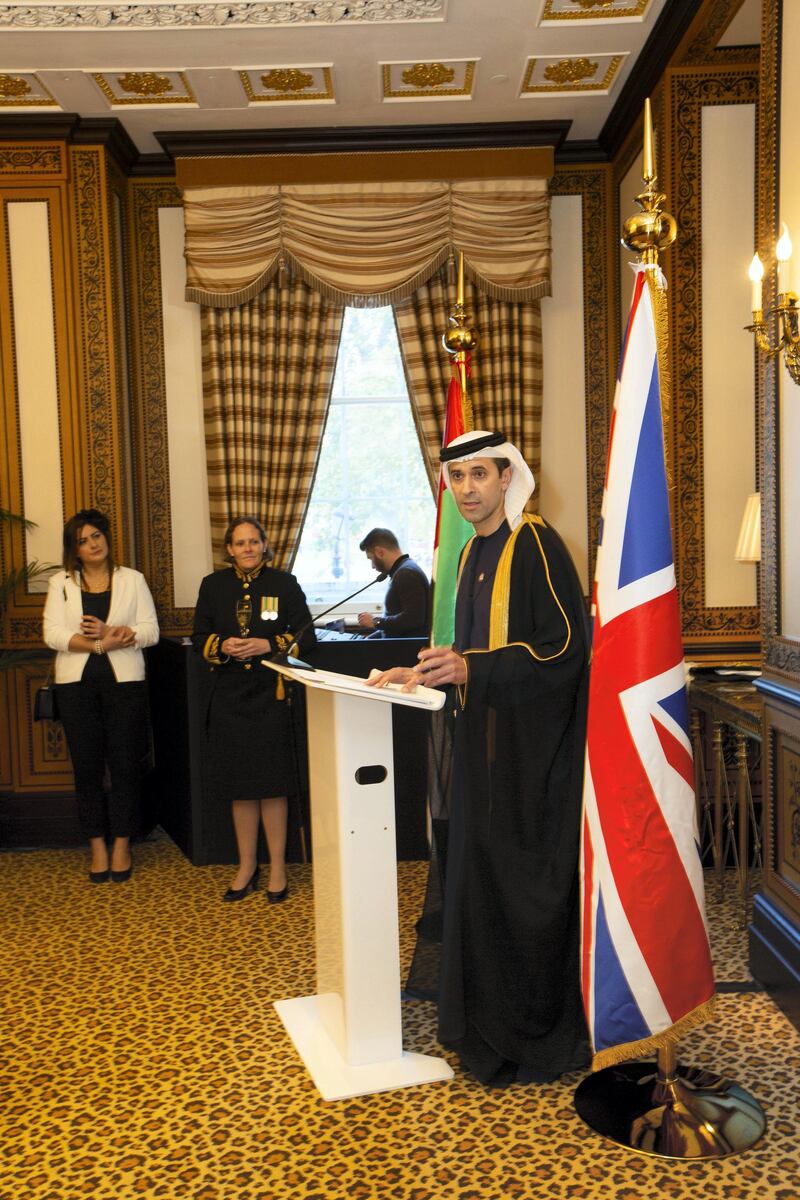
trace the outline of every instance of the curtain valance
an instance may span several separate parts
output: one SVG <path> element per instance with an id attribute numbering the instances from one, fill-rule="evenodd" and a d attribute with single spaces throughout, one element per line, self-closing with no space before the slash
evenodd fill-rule
<path id="1" fill-rule="evenodd" d="M 466 273 L 483 292 L 502 300 L 532 300 L 550 293 L 550 225 L 547 180 L 523 179 L 217 187 L 187 187 L 184 192 L 187 272 L 186 299 L 211 307 L 234 307 L 253 299 L 282 267 L 337 303 L 362 306 L 395 303 L 408 297 L 452 256 L 464 252 Z"/>

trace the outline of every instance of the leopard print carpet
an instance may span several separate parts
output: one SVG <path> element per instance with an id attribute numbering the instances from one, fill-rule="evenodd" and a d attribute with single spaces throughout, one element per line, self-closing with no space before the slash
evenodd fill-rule
<path id="1" fill-rule="evenodd" d="M 84 852 L 63 850 L 0 853 L 3 880 L 0 954 L 2 1027 L 0 1100 L 1 1200 L 404 1200 L 585 1200 L 737 1200 L 798 1200 L 800 1036 L 760 990 L 722 993 L 716 1023 L 689 1036 L 680 1048 L 681 1061 L 729 1075 L 759 1098 L 768 1114 L 768 1133 L 759 1145 L 737 1157 L 709 1162 L 670 1162 L 629 1153 L 596 1135 L 579 1120 L 571 1102 L 578 1074 L 551 1084 L 489 1091 L 457 1069 L 453 1081 L 333 1103 L 322 1102 L 276 1015 L 272 1000 L 314 992 L 311 868 L 290 867 L 291 892 L 287 904 L 269 907 L 262 892 L 236 905 L 221 904 L 231 867 L 194 868 L 162 833 L 135 847 L 135 872 L 129 884 L 90 886 Z M 747 983 L 744 942 L 732 889 L 730 899 L 709 906 L 720 980 Z M 408 961 L 425 877 L 424 864 L 399 864 L 403 958 Z M 437 1054 L 433 1005 L 409 1001 L 403 1005 L 405 1047 Z"/>

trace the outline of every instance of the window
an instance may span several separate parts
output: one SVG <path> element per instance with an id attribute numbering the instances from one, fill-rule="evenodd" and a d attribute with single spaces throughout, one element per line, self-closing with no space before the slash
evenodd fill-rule
<path id="1" fill-rule="evenodd" d="M 344 597 L 376 576 L 359 544 L 368 531 L 375 526 L 393 530 L 403 551 L 409 553 L 430 577 L 435 519 L 435 506 L 422 459 L 406 386 L 391 307 L 375 309 L 346 309 L 331 399 L 317 472 L 293 570 L 302 585 L 310 605 L 319 610 Z M 356 610 L 380 608 L 387 584 L 377 584 L 356 602 Z"/>

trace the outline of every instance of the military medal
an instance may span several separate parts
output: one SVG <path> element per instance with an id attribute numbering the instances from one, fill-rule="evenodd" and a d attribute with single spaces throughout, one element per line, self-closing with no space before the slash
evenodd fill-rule
<path id="1" fill-rule="evenodd" d="M 278 616 L 278 597 L 261 596 L 260 601 L 260 616 L 263 621 L 272 620 L 277 620 Z"/>

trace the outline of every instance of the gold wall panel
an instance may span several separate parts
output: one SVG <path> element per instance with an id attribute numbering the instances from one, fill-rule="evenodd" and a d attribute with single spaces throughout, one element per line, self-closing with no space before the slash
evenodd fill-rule
<path id="1" fill-rule="evenodd" d="M 30 143 L 20 143 L 6 142 L 0 143 L 0 182 L 16 178 L 23 180 L 28 184 L 44 179 L 51 181 L 66 181 L 68 172 L 67 144 L 59 142 L 51 143 L 37 141 Z"/>
<path id="2" fill-rule="evenodd" d="M 125 458 L 125 443 L 129 441 L 127 400 L 120 363 L 121 334 L 118 328 L 123 296 L 119 265 L 123 260 L 122 247 L 114 243 L 125 235 L 109 228 L 110 182 L 108 159 L 104 147 L 6 143 L 0 146 L 0 367 L 3 401 L 0 423 L 3 459 L 0 465 L 0 506 L 23 511 L 23 485 L 6 206 L 26 202 L 47 204 L 53 308 L 57 398 L 62 474 L 61 508 L 65 516 L 90 503 L 107 510 L 112 522 L 116 551 L 121 561 L 131 561 L 132 531 L 129 459 Z M 21 797 L 73 791 L 73 778 L 61 725 L 32 721 L 33 694 L 41 676 L 36 668 L 19 668 L 3 678 L 6 719 L 0 741 L 0 778 L 5 789 Z M 42 594 L 15 595 L 4 618 L 0 639 L 5 646 L 40 647 Z M 23 531 L 0 525 L 0 570 L 20 566 L 27 558 Z M 125 180 L 115 171 L 112 182 L 125 200 Z"/>
<path id="3" fill-rule="evenodd" d="M 703 497 L 703 390 L 702 363 L 701 124 L 704 105 L 754 104 L 758 113 L 759 79 L 757 70 L 726 67 L 683 69 L 667 72 L 665 100 L 666 149 L 662 186 L 678 225 L 678 240 L 664 257 L 663 267 L 669 281 L 668 302 L 670 307 L 672 398 L 673 404 L 669 431 L 676 488 L 673 525 L 676 539 L 676 568 L 685 643 L 689 651 L 726 649 L 730 652 L 756 649 L 760 635 L 760 613 L 757 605 L 714 607 L 705 604 Z M 757 421 L 754 408 L 753 425 L 755 438 Z"/>
<path id="4" fill-rule="evenodd" d="M 557 168 L 550 185 L 551 193 L 558 196 L 579 195 L 582 199 L 584 286 L 583 328 L 584 332 L 585 374 L 588 538 L 589 556 L 588 569 L 590 582 L 594 577 L 595 561 L 603 493 L 609 430 L 609 421 L 615 378 L 614 296 L 615 292 L 612 174 L 609 165 Z"/>
<path id="5" fill-rule="evenodd" d="M 157 181 L 135 181 L 130 184 L 130 254 L 129 261 L 133 395 L 136 457 L 136 500 L 137 526 L 141 533 L 140 566 L 146 577 L 158 610 L 161 632 L 167 635 L 186 634 L 192 627 L 193 609 L 174 607 L 168 447 L 158 213 L 161 207 L 181 207 L 181 195 L 174 184 Z"/>
<path id="6" fill-rule="evenodd" d="M 128 564 L 131 560 L 127 526 L 122 520 L 126 483 L 122 442 L 127 433 L 121 419 L 114 324 L 114 299 L 111 237 L 108 204 L 106 156 L 103 147 L 70 147 L 75 271 L 75 302 L 79 344 L 82 444 L 88 468 L 88 490 L 80 503 L 95 505 L 110 516 L 116 558 Z"/>
<path id="7" fill-rule="evenodd" d="M 72 307 L 69 223 L 70 217 L 66 184 L 47 186 L 26 186 L 20 181 L 5 180 L 0 174 L 0 366 L 3 400 L 0 422 L 6 454 L 0 473 L 0 504 L 22 514 L 24 503 L 13 320 L 12 289 L 7 222 L 7 205 L 29 202 L 47 204 L 48 217 L 54 332 L 56 355 L 56 383 L 62 458 L 62 505 L 71 510 L 84 490 L 84 465 L 77 433 L 79 421 L 75 372 L 76 361 Z M 18 593 L 9 604 L 0 633 L 3 642 L 23 646 L 40 645 L 42 595 Z M 23 531 L 3 524 L 0 529 L 3 568 L 20 567 L 27 558 Z"/>
<path id="8" fill-rule="evenodd" d="M 115 375 L 119 437 L 119 453 L 122 465 L 120 505 L 120 523 L 125 532 L 128 562 L 136 564 L 140 537 L 136 527 L 134 493 L 133 436 L 129 343 L 127 248 L 128 240 L 127 180 L 111 160 L 107 160 L 107 194 L 106 198 L 109 226 L 113 339 L 115 352 Z"/>
<path id="9" fill-rule="evenodd" d="M 742 5 L 742 0 L 709 0 L 701 9 L 684 38 L 676 59 L 683 65 L 712 64 L 722 62 L 746 62 L 758 66 L 758 48 L 745 46 L 717 46 L 718 41 Z"/>
<path id="10" fill-rule="evenodd" d="M 44 682 L 47 666 L 40 669 L 30 667 L 14 669 L 14 708 L 17 716 L 14 724 L 17 791 L 37 792 L 72 791 L 75 787 L 62 724 L 58 722 L 33 721 L 33 709 L 35 690 Z"/>

